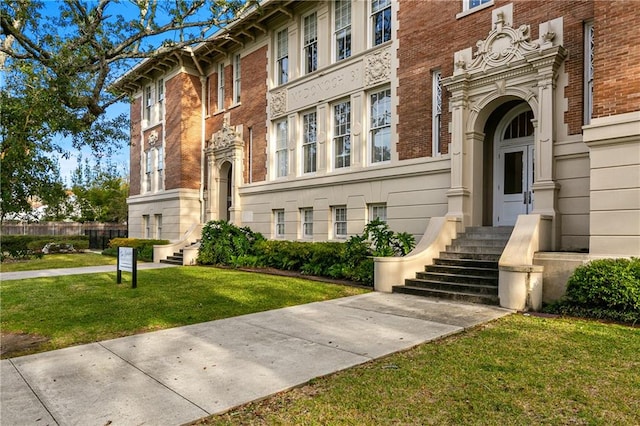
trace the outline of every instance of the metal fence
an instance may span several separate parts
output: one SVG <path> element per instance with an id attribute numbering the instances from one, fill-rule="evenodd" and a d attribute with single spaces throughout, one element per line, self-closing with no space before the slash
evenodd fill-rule
<path id="1" fill-rule="evenodd" d="M 39 223 L 3 223 L 1 231 L 3 235 L 54 235 L 59 236 L 84 235 L 89 236 L 89 245 L 90 249 L 97 249 L 101 250 L 106 248 L 110 239 L 118 237 L 128 237 L 127 225 L 115 224 L 93 223 L 59 222 L 41 222 Z"/>

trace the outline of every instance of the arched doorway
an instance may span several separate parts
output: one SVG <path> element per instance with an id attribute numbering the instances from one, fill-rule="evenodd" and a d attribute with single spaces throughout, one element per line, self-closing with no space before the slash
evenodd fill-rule
<path id="1" fill-rule="evenodd" d="M 493 213 L 493 226 L 513 226 L 517 219 L 518 215 L 532 213 L 534 204 L 533 195 L 535 145 L 534 136 L 533 113 L 528 104 L 523 103 L 508 111 L 498 125 L 494 136 L 494 140 Z"/>
<path id="2" fill-rule="evenodd" d="M 232 216 L 230 214 L 232 205 L 233 177 L 233 165 L 229 162 L 224 162 L 220 168 L 220 178 L 218 184 L 218 193 L 219 197 L 218 204 L 219 211 L 218 212 L 218 218 L 223 220 L 230 221 Z"/>

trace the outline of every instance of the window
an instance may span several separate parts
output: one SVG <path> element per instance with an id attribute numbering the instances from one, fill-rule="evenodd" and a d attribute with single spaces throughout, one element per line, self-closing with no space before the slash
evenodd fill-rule
<path id="1" fill-rule="evenodd" d="M 157 155 L 156 164 L 157 175 L 156 188 L 159 190 L 163 189 L 163 173 L 164 165 L 163 152 L 163 148 L 159 146 L 156 150 L 156 157 Z"/>
<path id="2" fill-rule="evenodd" d="M 594 29 L 593 22 L 586 22 L 584 29 L 585 44 L 584 49 L 585 64 L 584 75 L 584 124 L 589 124 L 593 113 L 593 90 L 594 68 Z"/>
<path id="3" fill-rule="evenodd" d="M 351 0 L 335 0 L 335 37 L 336 61 L 345 59 L 351 56 Z"/>
<path id="4" fill-rule="evenodd" d="M 278 238 L 283 238 L 285 233 L 285 219 L 284 210 L 274 210 L 274 223 L 275 237 Z"/>
<path id="5" fill-rule="evenodd" d="M 151 118 L 151 111 L 153 104 L 152 90 L 152 86 L 150 85 L 145 87 L 144 94 L 144 103 L 145 107 L 144 114 L 144 119 L 146 120 L 150 120 Z"/>
<path id="6" fill-rule="evenodd" d="M 315 12 L 304 18 L 304 38 L 303 43 L 304 51 L 303 55 L 304 59 L 304 69 L 305 73 L 310 73 L 316 70 L 318 65 L 317 27 L 317 14 Z"/>
<path id="7" fill-rule="evenodd" d="M 317 148 L 316 144 L 317 140 L 317 118 L 316 111 L 303 115 L 303 141 L 302 145 L 303 159 L 303 173 L 310 173 L 316 171 L 317 161 Z"/>
<path id="8" fill-rule="evenodd" d="M 440 138 L 441 128 L 442 102 L 442 95 L 441 72 L 442 71 L 438 70 L 432 73 L 432 155 L 437 155 L 441 154 L 441 142 Z"/>
<path id="9" fill-rule="evenodd" d="M 156 95 L 158 106 L 158 118 L 160 121 L 163 119 L 164 111 L 164 81 L 165 80 L 162 79 L 158 80 L 157 85 Z"/>
<path id="10" fill-rule="evenodd" d="M 241 83 L 241 58 L 240 54 L 236 54 L 234 58 L 234 103 L 240 103 Z"/>
<path id="11" fill-rule="evenodd" d="M 148 215 L 143 215 L 143 238 L 147 238 L 146 239 L 150 238 L 150 216 Z"/>
<path id="12" fill-rule="evenodd" d="M 150 192 L 152 189 L 152 180 L 151 180 L 153 169 L 153 164 L 152 151 L 151 149 L 145 152 L 145 187 L 147 192 Z"/>
<path id="13" fill-rule="evenodd" d="M 374 221 L 372 220 L 378 219 L 386 223 L 387 221 L 387 208 L 386 204 L 370 204 L 369 207 L 369 221 Z"/>
<path id="14" fill-rule="evenodd" d="M 334 207 L 333 210 L 334 237 L 339 238 L 345 238 L 347 234 L 347 210 L 346 206 L 340 206 L 338 207 Z"/>
<path id="15" fill-rule="evenodd" d="M 153 238 L 160 239 L 161 239 L 162 233 L 162 215 L 160 214 L 156 214 L 154 218 L 155 220 L 155 237 Z"/>
<path id="16" fill-rule="evenodd" d="M 372 14 L 371 18 L 372 22 L 373 36 L 373 45 L 375 46 L 391 40 L 391 0 L 372 0 L 371 4 Z"/>
<path id="17" fill-rule="evenodd" d="M 302 227 L 301 232 L 303 238 L 313 238 L 313 208 L 305 208 L 300 210 Z"/>
<path id="18" fill-rule="evenodd" d="M 276 62 L 277 84 L 283 84 L 288 82 L 288 29 L 283 30 L 278 32 L 276 38 L 276 42 L 277 46 L 276 51 L 277 55 Z"/>
<path id="19" fill-rule="evenodd" d="M 389 88 L 371 95 L 371 163 L 390 161 L 391 155 L 391 93 Z"/>
<path id="20" fill-rule="evenodd" d="M 477 7 L 487 3 L 493 2 L 493 0 L 463 0 L 463 11 L 466 11 Z"/>
<path id="21" fill-rule="evenodd" d="M 283 177 L 288 175 L 288 128 L 286 119 L 275 123 L 276 131 L 276 177 Z"/>
<path id="22" fill-rule="evenodd" d="M 225 85 L 224 70 L 224 64 L 219 64 L 218 71 L 218 111 L 224 110 Z"/>
<path id="23" fill-rule="evenodd" d="M 345 101 L 334 106 L 334 121 L 333 138 L 334 160 L 334 167 L 337 168 L 349 167 L 350 165 L 351 148 L 350 133 L 351 129 L 350 125 L 351 117 L 350 101 Z"/>

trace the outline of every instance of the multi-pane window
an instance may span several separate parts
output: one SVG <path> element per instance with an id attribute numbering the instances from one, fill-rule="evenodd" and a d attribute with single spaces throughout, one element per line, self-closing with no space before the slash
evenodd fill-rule
<path id="1" fill-rule="evenodd" d="M 387 208 L 386 204 L 370 204 L 369 207 L 369 221 L 377 219 L 381 220 L 383 222 L 387 222 Z"/>
<path id="2" fill-rule="evenodd" d="M 438 70 L 433 72 L 432 77 L 432 149 L 433 155 L 437 155 L 441 153 L 441 142 L 440 138 L 441 128 L 442 102 L 442 95 L 441 72 L 442 71 Z"/>
<path id="3" fill-rule="evenodd" d="M 164 167 L 163 148 L 159 146 L 156 150 L 156 160 L 157 180 L 156 187 L 158 190 L 163 189 L 164 176 L 163 175 Z"/>
<path id="4" fill-rule="evenodd" d="M 585 59 L 584 80 L 585 84 L 584 91 L 584 124 L 588 124 L 590 123 L 593 111 L 593 90 L 594 68 L 594 26 L 592 21 L 585 23 L 584 29 L 585 33 L 585 49 L 584 53 Z"/>
<path id="5" fill-rule="evenodd" d="M 283 238 L 285 234 L 285 214 L 284 210 L 274 210 L 274 233 L 276 238 Z"/>
<path id="6" fill-rule="evenodd" d="M 145 187 L 147 192 L 150 192 L 152 189 L 152 184 L 153 162 L 153 157 L 152 159 L 153 150 L 149 150 L 145 151 Z"/>
<path id="7" fill-rule="evenodd" d="M 342 60 L 351 56 L 351 0 L 335 0 L 335 31 L 334 35 L 335 39 L 336 61 Z"/>
<path id="8" fill-rule="evenodd" d="M 276 155 L 276 177 L 282 177 L 287 176 L 288 172 L 288 128 L 286 119 L 275 123 Z"/>
<path id="9" fill-rule="evenodd" d="M 463 0 L 463 10 L 467 10 L 472 9 L 481 5 L 489 2 L 494 0 Z"/>
<path id="10" fill-rule="evenodd" d="M 144 119 L 146 120 L 150 120 L 151 118 L 151 112 L 154 101 L 153 102 L 152 91 L 152 86 L 150 85 L 145 87 L 144 92 L 144 104 L 145 108 L 144 113 Z"/>
<path id="11" fill-rule="evenodd" d="M 375 46 L 391 40 L 391 0 L 372 0 L 371 4 L 372 14 L 373 44 Z"/>
<path id="12" fill-rule="evenodd" d="M 276 36 L 276 51 L 277 55 L 276 59 L 276 63 L 277 83 L 282 84 L 288 82 L 288 31 L 289 30 L 285 29 L 278 32 Z"/>
<path id="13" fill-rule="evenodd" d="M 333 208 L 333 224 L 334 236 L 337 238 L 345 238 L 347 234 L 347 210 L 346 206 L 338 206 Z"/>
<path id="14" fill-rule="evenodd" d="M 316 171 L 317 163 L 317 116 L 316 112 L 311 112 L 303 115 L 303 137 L 302 144 L 303 166 L 303 173 L 310 173 Z"/>
<path id="15" fill-rule="evenodd" d="M 334 167 L 337 168 L 350 167 L 351 149 L 351 142 L 350 138 L 351 126 L 351 105 L 349 101 L 345 101 L 334 106 L 334 121 L 333 138 L 334 160 Z"/>
<path id="16" fill-rule="evenodd" d="M 143 237 L 147 239 L 151 237 L 150 222 L 150 216 L 148 215 L 144 215 L 142 216 L 143 220 Z"/>
<path id="17" fill-rule="evenodd" d="M 241 83 L 241 57 L 239 53 L 234 56 L 234 68 L 233 66 L 234 74 L 234 88 L 233 86 L 234 94 L 234 103 L 240 103 Z"/>
<path id="18" fill-rule="evenodd" d="M 370 98 L 371 118 L 371 124 L 370 133 L 371 139 L 370 143 L 371 149 L 371 163 L 389 161 L 391 157 L 391 93 L 389 88 L 372 94 Z"/>
<path id="19" fill-rule="evenodd" d="M 155 234 L 154 238 L 159 239 L 161 239 L 162 235 L 162 215 L 160 214 L 156 214 L 155 216 L 154 214 L 155 222 Z"/>
<path id="20" fill-rule="evenodd" d="M 225 85 L 224 70 L 224 64 L 219 64 L 218 69 L 218 110 L 220 111 L 224 110 Z"/>
<path id="21" fill-rule="evenodd" d="M 159 120 L 162 120 L 164 112 L 164 81 L 165 80 L 161 79 L 157 81 L 156 97 L 158 105 L 158 116 Z"/>
<path id="22" fill-rule="evenodd" d="M 313 238 L 313 208 L 305 208 L 301 209 L 301 213 L 302 235 L 303 238 Z"/>
<path id="23" fill-rule="evenodd" d="M 304 30 L 304 38 L 303 42 L 304 46 L 304 69 L 305 73 L 310 73 L 316 70 L 318 66 L 318 55 L 317 32 L 317 14 L 314 12 L 304 18 L 303 28 Z"/>

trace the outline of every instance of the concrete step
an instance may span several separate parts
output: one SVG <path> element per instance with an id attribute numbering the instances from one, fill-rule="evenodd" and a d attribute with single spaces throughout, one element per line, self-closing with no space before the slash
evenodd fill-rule
<path id="1" fill-rule="evenodd" d="M 440 259 L 458 259 L 481 260 L 498 262 L 502 253 L 502 251 L 492 253 L 470 252 L 467 251 L 463 252 L 440 252 Z"/>
<path id="2" fill-rule="evenodd" d="M 492 276 L 480 275 L 473 275 L 469 272 L 464 272 L 455 274 L 430 272 L 416 272 L 416 278 L 420 280 L 424 280 L 441 282 L 458 283 L 466 284 L 467 283 L 476 284 L 493 285 L 498 286 L 498 275 L 497 273 Z"/>
<path id="3" fill-rule="evenodd" d="M 446 291 L 458 292 L 470 294 L 491 295 L 498 295 L 498 287 L 497 282 L 493 283 L 488 283 L 483 281 L 475 282 L 471 280 L 468 282 L 464 282 L 442 281 L 416 278 L 405 280 L 405 285 L 415 287 L 427 289 Z"/>
<path id="4" fill-rule="evenodd" d="M 158 263 L 170 264 L 182 266 L 183 264 L 183 263 L 182 259 L 177 260 L 173 259 L 170 259 L 174 256 L 170 256 L 169 258 L 160 260 L 160 262 Z"/>
<path id="5" fill-rule="evenodd" d="M 487 262 L 488 264 L 483 267 L 478 267 L 472 263 L 464 266 L 458 265 L 449 265 L 437 264 L 425 266 L 425 272 L 431 272 L 445 274 L 453 274 L 460 275 L 469 274 L 475 276 L 498 277 L 498 272 L 497 265 L 494 266 L 494 262 Z"/>
<path id="6" fill-rule="evenodd" d="M 492 305 L 499 305 L 499 300 L 497 295 L 486 295 L 471 293 L 448 291 L 433 289 L 429 289 L 407 285 L 402 286 L 393 286 L 393 292 L 415 295 L 425 297 L 431 297 L 457 301 L 470 303 L 474 303 Z"/>
<path id="7" fill-rule="evenodd" d="M 455 258 L 436 258 L 433 265 L 427 265 L 426 268 L 430 266 L 458 267 L 465 268 L 476 268 L 485 269 L 498 270 L 498 262 L 493 260 L 469 259 Z"/>

